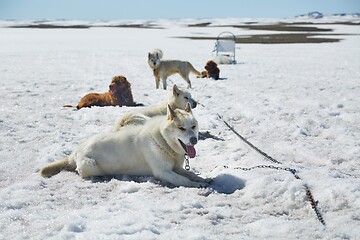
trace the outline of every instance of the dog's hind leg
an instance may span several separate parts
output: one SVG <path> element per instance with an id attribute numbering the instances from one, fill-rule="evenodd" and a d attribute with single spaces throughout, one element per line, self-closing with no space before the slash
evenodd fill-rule
<path id="1" fill-rule="evenodd" d="M 185 73 L 180 73 L 180 76 L 188 83 L 187 87 L 188 89 L 192 87 L 191 84 L 191 82 L 189 78 L 189 72 Z"/>
<path id="2" fill-rule="evenodd" d="M 189 76 L 185 76 L 183 77 L 184 79 L 187 83 L 188 84 L 187 87 L 189 90 L 192 86 L 191 85 L 191 80 L 190 82 Z"/>

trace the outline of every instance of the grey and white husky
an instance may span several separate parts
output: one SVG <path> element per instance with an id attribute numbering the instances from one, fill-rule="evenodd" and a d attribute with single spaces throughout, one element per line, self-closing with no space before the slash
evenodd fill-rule
<path id="1" fill-rule="evenodd" d="M 160 85 L 160 79 L 162 80 L 163 88 L 166 89 L 167 87 L 167 78 L 171 75 L 177 73 L 188 83 L 187 87 L 191 89 L 191 82 L 189 78 L 190 71 L 197 76 L 201 77 L 201 73 L 195 69 L 191 63 L 187 61 L 173 60 L 162 60 L 163 54 L 161 50 L 157 49 L 148 54 L 148 63 L 150 67 L 153 71 L 153 74 L 155 78 L 156 84 L 156 88 L 158 89 Z"/>

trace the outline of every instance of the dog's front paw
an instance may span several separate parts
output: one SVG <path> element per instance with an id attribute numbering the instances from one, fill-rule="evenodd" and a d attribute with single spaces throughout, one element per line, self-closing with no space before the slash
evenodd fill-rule
<path id="1" fill-rule="evenodd" d="M 205 183 L 211 184 L 214 180 L 211 178 L 206 178 L 204 179 Z"/>

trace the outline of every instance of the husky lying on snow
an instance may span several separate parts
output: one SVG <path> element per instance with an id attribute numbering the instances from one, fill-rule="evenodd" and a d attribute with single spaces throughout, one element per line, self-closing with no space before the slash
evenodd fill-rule
<path id="1" fill-rule="evenodd" d="M 179 73 L 182 78 L 188 83 L 188 88 L 191 88 L 191 82 L 189 78 L 190 71 L 200 77 L 201 77 L 201 73 L 195 69 L 191 63 L 187 61 L 173 60 L 162 60 L 163 53 L 160 49 L 155 49 L 154 51 L 148 54 L 148 63 L 151 69 L 153 70 L 153 74 L 155 78 L 156 83 L 156 87 L 158 90 L 160 83 L 160 78 L 163 84 L 163 88 L 166 89 L 167 87 L 167 78 L 171 75 L 176 74 L 174 73 Z"/>
<path id="2" fill-rule="evenodd" d="M 187 103 L 190 103 L 191 108 L 195 108 L 197 106 L 197 102 L 193 99 L 189 91 L 184 89 L 180 89 L 174 84 L 172 93 L 169 97 L 167 103 L 165 103 L 145 108 L 132 112 L 126 114 L 116 122 L 113 128 L 113 131 L 117 131 L 121 128 L 126 125 L 144 125 L 145 121 L 152 117 L 160 115 L 166 115 L 167 111 L 167 104 L 173 109 L 184 109 Z"/>
<path id="3" fill-rule="evenodd" d="M 63 170 L 76 170 L 82 178 L 94 176 L 112 175 L 119 174 L 138 175 L 142 176 L 147 175 L 151 175 L 158 179 L 168 182 L 176 186 L 197 187 L 206 187 L 211 180 L 205 179 L 183 169 L 184 159 L 185 154 L 192 158 L 196 156 L 196 151 L 194 147 L 197 143 L 198 139 L 198 124 L 191 111 L 191 107 L 188 103 L 184 111 L 179 109 L 174 110 L 168 105 L 167 116 L 159 116 L 146 121 L 144 125 L 136 126 L 127 126 L 116 132 L 111 132 L 94 136 L 80 144 L 72 154 L 64 159 L 53 163 L 41 169 L 40 174 L 45 177 L 50 177 Z"/>

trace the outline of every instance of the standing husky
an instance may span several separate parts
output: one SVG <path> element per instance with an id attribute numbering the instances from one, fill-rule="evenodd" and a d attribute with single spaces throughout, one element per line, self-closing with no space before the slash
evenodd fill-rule
<path id="1" fill-rule="evenodd" d="M 163 88 L 166 89 L 167 87 L 167 77 L 176 73 L 179 73 L 182 78 L 188 83 L 188 88 L 191 88 L 191 82 L 189 78 L 190 71 L 200 77 L 201 77 L 201 73 L 194 68 L 191 63 L 187 61 L 171 60 L 161 60 L 163 55 L 162 50 L 157 49 L 152 52 L 148 54 L 148 63 L 151 69 L 153 69 L 153 74 L 155 78 L 156 83 L 156 87 L 158 90 L 160 83 L 160 78 L 163 84 Z"/>
<path id="2" fill-rule="evenodd" d="M 132 112 L 126 114 L 118 120 L 116 122 L 113 128 L 113 131 L 117 131 L 121 128 L 126 125 L 143 125 L 145 121 L 152 117 L 160 115 L 167 115 L 167 104 L 173 109 L 184 109 L 187 103 L 190 103 L 191 108 L 195 108 L 197 106 L 197 102 L 193 99 L 189 91 L 184 89 L 180 89 L 174 84 L 172 94 L 168 97 L 168 102 L 153 106 L 145 108 Z"/>
<path id="3" fill-rule="evenodd" d="M 184 159 L 185 154 L 194 159 L 196 152 L 194 146 L 198 140 L 198 123 L 192 114 L 190 105 L 188 103 L 184 111 L 179 109 L 174 110 L 168 105 L 167 116 L 160 116 L 146 121 L 145 125 L 124 127 L 121 131 L 107 133 L 93 136 L 78 146 L 76 150 L 68 157 L 62 160 L 53 163 L 41 169 L 40 174 L 45 177 L 50 177 L 56 174 L 62 170 L 76 170 L 82 178 L 94 176 L 113 175 L 119 174 L 138 175 L 151 175 L 158 179 L 168 182 L 176 186 L 197 187 L 207 187 L 210 179 L 204 179 L 194 174 L 183 169 Z"/>

